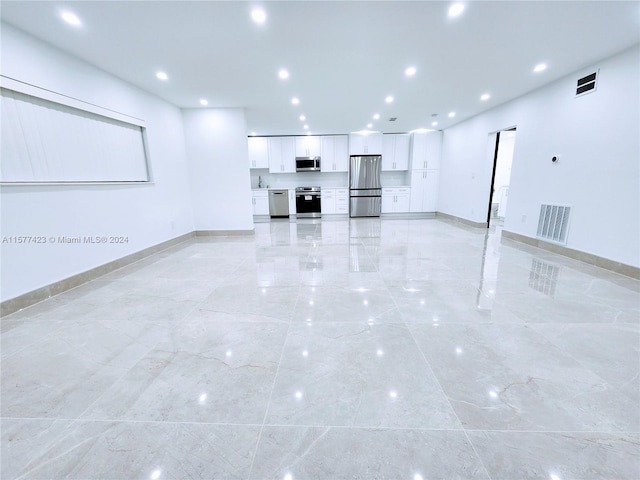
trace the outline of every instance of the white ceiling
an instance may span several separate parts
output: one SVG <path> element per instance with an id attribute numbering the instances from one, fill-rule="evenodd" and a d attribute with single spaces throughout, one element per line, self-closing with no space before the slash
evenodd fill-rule
<path id="1" fill-rule="evenodd" d="M 2 1 L 1 19 L 182 108 L 200 108 L 199 99 L 208 98 L 209 107 L 245 107 L 248 134 L 305 134 L 298 116 L 305 113 L 311 133 L 342 133 L 361 130 L 371 121 L 375 131 L 402 132 L 422 127 L 431 128 L 432 114 L 438 114 L 438 129 L 443 129 L 632 46 L 640 40 L 640 4 L 636 1 L 565 1 L 467 2 L 463 14 L 452 20 L 446 15 L 451 2 L 423 1 L 327 1 L 261 2 L 267 16 L 265 25 L 256 25 L 249 15 L 256 2 L 230 1 Z M 59 18 L 62 8 L 73 12 L 82 20 L 82 27 L 70 27 Z M 287 81 L 279 80 L 277 71 L 284 66 L 291 74 Z M 407 78 L 403 72 L 410 64 L 418 68 L 415 77 Z M 549 65 L 546 71 L 535 74 L 532 68 L 541 61 Z M 164 83 L 154 76 L 159 69 L 168 73 L 170 79 Z M 392 94 L 396 100 L 388 106 L 383 99 Z M 478 97 L 489 92 L 492 98 L 484 103 Z M 289 99 L 298 95 L 301 104 L 293 106 Z M 380 121 L 371 120 L 374 112 L 381 115 Z M 447 118 L 450 111 L 456 111 L 455 118 Z"/>

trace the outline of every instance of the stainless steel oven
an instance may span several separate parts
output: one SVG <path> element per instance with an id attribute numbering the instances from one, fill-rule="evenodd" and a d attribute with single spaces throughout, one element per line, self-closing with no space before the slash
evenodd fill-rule
<path id="1" fill-rule="evenodd" d="M 296 157 L 296 172 L 315 171 L 321 171 L 320 164 L 320 156 L 314 157 Z"/>
<path id="2" fill-rule="evenodd" d="M 299 187 L 295 189 L 296 195 L 296 202 L 297 218 L 314 218 L 321 217 L 321 187 Z"/>

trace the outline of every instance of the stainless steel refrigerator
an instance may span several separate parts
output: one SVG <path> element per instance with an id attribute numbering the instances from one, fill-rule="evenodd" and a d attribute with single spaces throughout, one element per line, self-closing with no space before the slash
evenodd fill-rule
<path id="1" fill-rule="evenodd" d="M 350 205 L 349 207 L 350 217 L 379 217 L 381 213 L 381 186 L 380 182 L 382 157 L 379 155 L 350 155 L 349 184 Z"/>

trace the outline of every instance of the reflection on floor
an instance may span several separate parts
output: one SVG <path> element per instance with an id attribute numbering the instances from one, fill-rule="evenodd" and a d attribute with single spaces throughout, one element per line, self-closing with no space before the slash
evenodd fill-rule
<path id="1" fill-rule="evenodd" d="M 589 478 L 637 479 L 640 475 L 640 285 L 637 281 L 531 247 L 500 239 L 500 228 L 486 231 L 437 220 L 356 219 L 258 223 L 254 238 L 220 237 L 180 245 L 2 320 L 2 478 L 215 478 L 296 479 L 385 478 L 417 480 L 431 478 L 556 479 Z"/>

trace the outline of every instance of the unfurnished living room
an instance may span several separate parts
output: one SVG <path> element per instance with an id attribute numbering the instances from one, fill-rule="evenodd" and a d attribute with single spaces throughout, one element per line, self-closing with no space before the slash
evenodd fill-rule
<path id="1" fill-rule="evenodd" d="M 404 479 L 585 480 L 640 479 L 640 2 L 636 1 L 44 1 L 2 0 L 0 34 L 1 151 L 0 162 L 0 479 Z"/>

